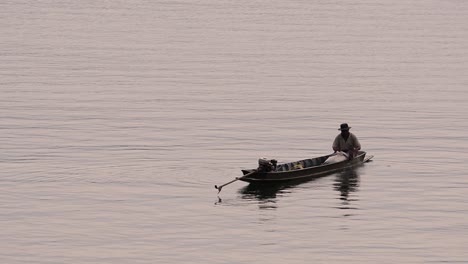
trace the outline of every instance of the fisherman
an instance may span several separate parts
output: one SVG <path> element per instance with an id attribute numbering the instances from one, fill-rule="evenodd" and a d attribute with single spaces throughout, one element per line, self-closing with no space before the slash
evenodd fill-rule
<path id="1" fill-rule="evenodd" d="M 332 147 L 335 152 L 341 151 L 347 153 L 349 157 L 349 159 L 353 159 L 361 148 L 361 146 L 357 138 L 353 133 L 349 132 L 350 127 L 349 127 L 347 123 L 342 123 L 344 124 L 341 124 L 339 130 L 342 132 L 338 135 L 337 135 L 333 143 Z"/>

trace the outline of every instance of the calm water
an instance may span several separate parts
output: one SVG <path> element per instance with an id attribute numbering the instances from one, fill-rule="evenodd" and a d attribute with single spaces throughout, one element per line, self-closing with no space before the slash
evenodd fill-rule
<path id="1" fill-rule="evenodd" d="M 0 158 L 0 263 L 422 263 L 468 263 L 468 178 L 467 171 L 468 135 L 468 2 L 459 1 L 259 1 L 19 1 L 0 2 Z M 374 161 L 361 167 L 300 184 L 259 190 L 239 181 L 225 187 L 218 197 L 213 184 L 221 184 L 241 175 L 240 169 L 255 167 L 259 156 L 288 161 L 328 154 L 341 122 L 348 122 L 368 153 L 375 155 Z"/>

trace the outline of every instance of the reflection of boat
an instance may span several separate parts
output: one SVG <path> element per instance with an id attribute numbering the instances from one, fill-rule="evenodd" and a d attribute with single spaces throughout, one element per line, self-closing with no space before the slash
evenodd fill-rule
<path id="1" fill-rule="evenodd" d="M 252 183 L 270 183 L 295 180 L 302 180 L 315 178 L 361 164 L 371 159 L 374 156 L 365 157 L 367 152 L 359 151 L 357 155 L 351 160 L 346 159 L 346 160 L 334 163 L 323 163 L 334 154 L 332 154 L 310 159 L 306 159 L 289 163 L 279 164 L 276 166 L 275 170 L 265 171 L 260 169 L 242 170 L 244 176 L 237 179 L 240 180 Z"/>
<path id="2" fill-rule="evenodd" d="M 286 181 L 262 182 L 253 182 L 245 186 L 238 191 L 242 199 L 257 201 L 260 209 L 274 209 L 278 207 L 277 200 L 283 196 L 289 196 L 289 194 L 295 192 L 295 189 L 306 183 L 312 183 L 320 178 L 320 176 L 310 178 L 303 178 L 295 180 Z M 357 166 L 352 167 L 348 167 L 335 174 L 334 172 L 335 177 L 333 185 L 333 189 L 339 192 L 339 199 L 343 202 L 336 208 L 341 209 L 357 209 L 350 204 L 355 199 L 349 199 L 350 194 L 358 191 L 359 183 L 359 175 Z M 351 215 L 348 211 L 345 216 Z M 326 177 L 326 174 L 321 175 Z"/>
<path id="3" fill-rule="evenodd" d="M 296 188 L 298 185 L 316 180 L 318 177 L 317 178 L 292 180 L 284 182 L 285 181 L 270 182 L 266 183 L 262 182 L 254 182 L 246 186 L 239 191 L 243 196 L 243 198 L 255 198 L 259 200 L 265 200 L 267 199 L 276 198 L 278 194 L 284 194 L 292 192 L 292 189 Z"/>

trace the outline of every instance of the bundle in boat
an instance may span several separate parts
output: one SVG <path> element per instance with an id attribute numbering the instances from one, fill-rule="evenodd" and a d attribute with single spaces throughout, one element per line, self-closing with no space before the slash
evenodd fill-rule
<path id="1" fill-rule="evenodd" d="M 346 160 L 350 157 L 349 156 L 347 153 L 343 152 L 336 152 L 328 158 L 327 158 L 323 164 L 323 165 L 327 164 L 331 164 L 341 162 Z"/>

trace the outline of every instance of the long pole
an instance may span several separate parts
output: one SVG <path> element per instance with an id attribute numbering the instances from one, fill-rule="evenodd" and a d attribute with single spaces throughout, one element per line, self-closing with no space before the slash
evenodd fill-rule
<path id="1" fill-rule="evenodd" d="M 243 178 L 247 177 L 256 172 L 258 171 L 255 170 L 241 177 L 237 177 L 233 180 L 224 184 L 219 186 L 215 185 L 215 187 L 218 191 L 218 195 L 220 193 L 223 187 L 232 183 Z"/>

